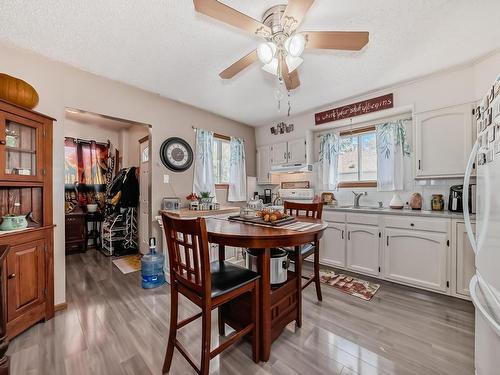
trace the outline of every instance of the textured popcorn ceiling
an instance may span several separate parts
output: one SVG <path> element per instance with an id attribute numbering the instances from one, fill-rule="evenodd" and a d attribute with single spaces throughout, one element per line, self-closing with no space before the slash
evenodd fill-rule
<path id="1" fill-rule="evenodd" d="M 253 125 L 262 125 L 282 116 L 277 110 L 274 94 L 275 81 L 256 64 L 229 81 L 219 80 L 218 73 L 239 58 L 256 47 L 260 40 L 237 29 L 196 13 L 191 0 L 36 0 L 0 0 L 0 40 L 16 45 L 108 78 L 120 81 Z M 292 97 L 294 114 L 390 84 L 417 77 L 478 58 L 500 47 L 500 0 L 316 0 L 301 27 L 307 30 L 366 30 L 370 32 L 370 42 L 362 52 L 306 51 L 304 64 L 299 68 L 302 85 Z M 269 6 L 284 2 L 279 0 L 224 0 L 228 4 L 258 19 Z"/>

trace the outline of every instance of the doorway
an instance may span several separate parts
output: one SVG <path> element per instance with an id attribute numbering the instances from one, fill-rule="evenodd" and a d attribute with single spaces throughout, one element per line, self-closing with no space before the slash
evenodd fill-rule
<path id="1" fill-rule="evenodd" d="M 148 252 L 148 242 L 151 229 L 151 178 L 149 162 L 150 158 L 151 130 L 149 125 L 72 108 L 67 108 L 65 114 L 64 132 L 65 138 L 65 239 L 66 255 L 91 251 L 101 251 L 104 255 L 116 257 Z"/>
<path id="2" fill-rule="evenodd" d="M 142 254 L 147 254 L 149 251 L 149 239 L 151 235 L 151 229 L 149 224 L 151 223 L 151 192 L 150 153 L 151 149 L 150 144 L 150 137 L 149 135 L 139 139 L 139 153 L 140 167 L 139 190 L 139 232 L 140 230 L 139 239 L 140 237 L 139 249 Z"/>

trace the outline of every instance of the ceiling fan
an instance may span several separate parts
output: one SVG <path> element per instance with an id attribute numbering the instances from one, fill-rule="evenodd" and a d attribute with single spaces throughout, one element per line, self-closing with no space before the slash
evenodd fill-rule
<path id="1" fill-rule="evenodd" d="M 287 90 L 293 90 L 300 86 L 300 81 L 297 69 L 303 62 L 301 56 L 305 48 L 310 49 L 328 49 L 357 51 L 361 49 L 369 42 L 369 32 L 328 31 L 308 31 L 296 32 L 314 0 L 288 0 L 288 5 L 277 5 L 272 7 L 265 12 L 260 22 L 224 4 L 218 0 L 193 0 L 196 11 L 251 33 L 265 40 L 257 48 L 234 63 L 219 74 L 222 79 L 229 79 L 259 59 L 264 64 L 262 69 L 277 76 L 280 82 L 284 82 Z"/>

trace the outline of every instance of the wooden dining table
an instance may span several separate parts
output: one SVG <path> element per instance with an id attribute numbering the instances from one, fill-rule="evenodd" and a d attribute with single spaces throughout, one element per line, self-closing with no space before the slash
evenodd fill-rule
<path id="1" fill-rule="evenodd" d="M 318 219 L 303 217 L 297 217 L 298 221 L 310 223 L 315 225 L 302 231 L 264 225 L 256 225 L 233 221 L 224 218 L 210 217 L 206 221 L 209 243 L 219 244 L 219 260 L 225 260 L 225 246 L 254 249 L 258 254 L 258 271 L 261 275 L 260 290 L 260 360 L 269 361 L 272 342 L 279 336 L 288 323 L 301 318 L 302 313 L 301 282 L 301 276 L 289 271 L 287 281 L 278 287 L 270 285 L 270 258 L 272 248 L 285 247 L 296 247 L 319 240 L 327 226 L 326 222 Z M 249 317 L 250 300 L 243 297 L 223 306 L 219 313 L 219 324 L 227 324 L 236 329 L 244 325 Z"/>

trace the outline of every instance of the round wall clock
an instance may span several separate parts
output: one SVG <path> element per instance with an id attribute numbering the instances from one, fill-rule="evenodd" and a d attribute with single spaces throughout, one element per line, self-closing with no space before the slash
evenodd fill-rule
<path id="1" fill-rule="evenodd" d="M 180 138 L 176 137 L 171 137 L 164 141 L 161 146 L 160 151 L 160 158 L 163 164 L 169 169 L 176 172 L 181 172 L 186 170 L 192 165 L 193 159 L 193 151 L 190 145 L 184 140 Z"/>

